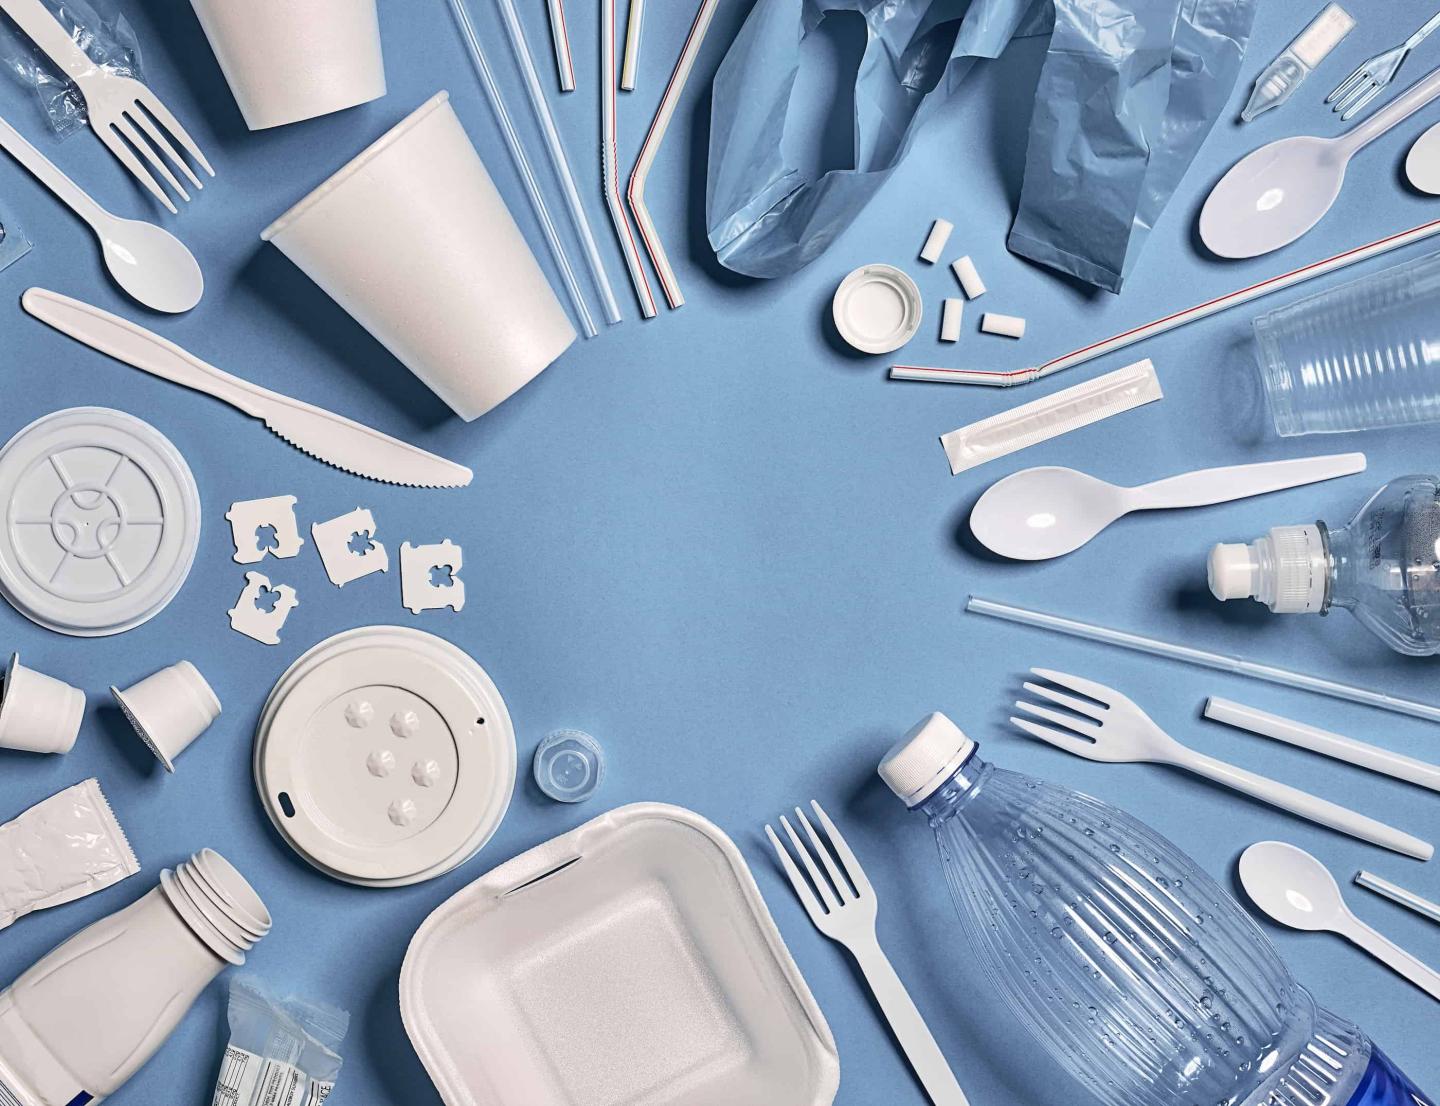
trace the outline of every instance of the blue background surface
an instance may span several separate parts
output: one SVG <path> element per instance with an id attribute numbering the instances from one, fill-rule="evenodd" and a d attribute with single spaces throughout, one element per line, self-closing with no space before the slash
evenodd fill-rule
<path id="1" fill-rule="evenodd" d="M 533 243 L 542 244 L 442 0 L 381 0 L 390 95 L 364 108 L 270 132 L 248 134 L 187 3 L 127 0 L 154 87 L 192 131 L 220 175 L 172 224 L 202 259 L 209 291 L 194 313 L 145 321 L 206 359 L 249 379 L 334 408 L 474 466 L 475 484 L 460 493 L 414 491 L 365 482 L 304 458 L 232 410 L 89 352 L 20 313 L 19 293 L 38 284 L 143 318 L 101 275 L 90 233 L 12 162 L 0 157 L 0 202 L 23 222 L 37 246 L 0 278 L 5 435 L 57 407 L 112 405 L 154 422 L 194 467 L 206 513 L 200 553 L 187 585 L 161 617 L 121 637 L 81 642 L 47 632 L 0 607 L 0 644 L 90 693 L 78 746 L 65 758 L 3 754 L 0 812 L 5 818 L 86 775 L 98 774 L 146 868 L 137 878 L 86 900 L 24 919 L 0 936 L 0 976 L 10 979 L 62 938 L 149 890 L 159 871 L 207 844 L 223 851 L 256 883 L 278 920 L 250 967 L 280 987 L 340 1003 L 355 1015 L 335 1104 L 439 1102 L 401 1028 L 395 985 L 408 938 L 430 910 L 490 867 L 619 803 L 657 799 L 696 808 L 736 838 L 833 1030 L 842 1056 L 841 1105 L 925 1102 L 841 949 L 819 937 L 774 869 L 759 829 L 789 805 L 818 796 L 844 826 L 882 896 L 882 939 L 977 1105 L 1074 1099 L 966 959 L 926 826 L 883 790 L 873 767 L 889 743 L 925 711 L 946 710 L 1002 765 L 1062 781 L 1121 805 L 1155 825 L 1227 882 L 1245 845 L 1277 836 L 1313 850 L 1345 881 L 1361 865 L 1440 898 L 1440 874 L 1164 769 L 1083 763 L 1010 731 L 1004 719 L 1029 665 L 1056 666 L 1122 688 L 1182 740 L 1433 838 L 1435 795 L 1198 719 L 1205 694 L 1222 694 L 1430 759 L 1440 758 L 1435 726 L 963 614 L 970 592 L 1035 605 L 1437 701 L 1435 661 L 1395 656 L 1348 617 L 1275 618 L 1253 603 L 1216 604 L 1205 591 L 1203 557 L 1215 540 L 1249 540 L 1274 523 L 1346 519 L 1382 480 L 1436 467 L 1434 428 L 1280 442 L 1268 431 L 1252 379 L 1245 308 L 1031 388 L 1005 393 L 885 380 L 887 360 L 846 353 L 827 320 L 837 281 L 862 262 L 893 261 L 920 281 L 928 315 L 905 360 L 1014 368 L 1440 213 L 1402 183 L 1402 154 L 1433 108 L 1361 155 L 1324 225 L 1280 254 L 1234 265 L 1200 254 L 1193 219 L 1207 189 L 1242 152 L 1287 133 L 1338 131 L 1320 99 L 1361 58 L 1400 39 L 1433 10 L 1424 0 L 1348 0 L 1360 26 L 1289 105 L 1243 129 L 1223 120 L 1182 184 L 1121 298 L 1090 292 L 1005 253 L 1044 40 L 1023 41 L 972 75 L 968 97 L 932 127 L 875 203 L 818 263 L 783 283 L 751 283 L 716 268 L 702 233 L 709 80 L 749 3 L 725 0 L 649 189 L 689 304 L 642 324 L 599 200 L 596 4 L 569 6 L 581 90 L 555 105 L 627 316 L 475 425 L 462 424 L 257 233 L 270 220 L 437 89 L 445 88 Z M 379 621 L 417 625 L 465 646 L 501 687 L 516 724 L 522 770 L 550 728 L 578 725 L 605 742 L 611 771 L 601 795 L 577 809 L 548 802 L 523 773 L 509 816 L 479 858 L 441 880 L 393 892 L 354 889 L 314 873 L 272 833 L 250 781 L 251 732 L 267 689 L 294 657 L 333 632 Z M 1220 507 L 1127 519 L 1071 558 L 1032 566 L 996 562 L 968 539 L 966 514 L 985 486 L 1022 466 L 1059 463 L 1132 484 L 1197 467 L 1364 448 L 1368 475 Z M 468 608 L 413 618 L 400 605 L 397 571 L 334 589 L 310 546 L 295 560 L 258 566 L 300 591 L 281 646 L 267 649 L 230 631 L 225 614 L 243 585 L 222 514 L 234 499 L 296 493 L 303 527 L 362 505 L 374 508 L 385 544 L 451 538 L 465 547 Z M 937 434 L 1141 357 L 1154 358 L 1165 400 L 952 479 Z M 1433 1002 L 1340 940 L 1266 926 L 1296 972 L 1324 1004 L 1361 1023 L 1423 1087 L 1440 1088 Z M 202 668 L 226 713 L 165 777 L 105 695 L 183 656 Z M 213 986 L 158 1057 L 114 1101 L 208 1103 L 225 1031 L 223 984 Z M 1023 343 L 980 335 L 974 309 L 958 347 L 937 343 L 939 298 L 956 293 L 950 272 L 914 259 L 933 216 L 956 222 L 948 256 L 970 252 L 991 289 L 981 306 L 1029 317 Z M 0 109 L 108 207 L 153 219 L 156 211 L 92 137 L 52 140 L 26 90 L 0 80 Z M 651 0 L 640 89 L 622 100 L 622 164 L 629 166 L 694 9 Z M 1231 107 L 1319 4 L 1265 2 Z M 1440 963 L 1440 930 L 1357 889 L 1349 894 L 1360 914 L 1421 956 Z M 838 21 L 811 45 L 821 89 L 855 59 L 855 25 Z M 845 96 L 795 138 L 834 158 L 847 136 Z M 523 4 L 546 75 L 544 5 Z M 1405 67 L 1412 81 L 1439 55 L 1431 43 Z"/>

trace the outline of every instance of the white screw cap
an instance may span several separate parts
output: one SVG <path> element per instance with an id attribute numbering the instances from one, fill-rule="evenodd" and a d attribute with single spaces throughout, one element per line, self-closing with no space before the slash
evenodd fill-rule
<path id="1" fill-rule="evenodd" d="M 920 721 L 885 755 L 879 766 L 878 773 L 894 793 L 912 807 L 925 800 L 943 785 L 970 756 L 977 746 L 945 715 L 936 711 Z"/>
<path id="2" fill-rule="evenodd" d="M 1257 566 L 1248 545 L 1237 543 L 1222 543 L 1214 546 L 1208 558 L 1207 573 L 1210 590 L 1216 598 L 1223 601 L 1250 597 L 1255 594 L 1254 574 Z"/>

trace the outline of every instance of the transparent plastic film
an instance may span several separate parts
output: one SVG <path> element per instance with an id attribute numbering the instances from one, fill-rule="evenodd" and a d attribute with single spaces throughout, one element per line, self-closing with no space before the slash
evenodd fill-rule
<path id="1" fill-rule="evenodd" d="M 0 206 L 0 270 L 3 270 L 29 252 L 31 244 L 22 226 L 7 208 Z"/>
<path id="2" fill-rule="evenodd" d="M 954 474 L 1164 397 L 1151 360 L 1146 359 L 1094 379 L 945 434 L 940 438 Z"/>
<path id="3" fill-rule="evenodd" d="M 0 827 L 0 927 L 6 927 L 24 914 L 74 901 L 112 885 L 139 871 L 140 865 L 98 784 L 92 777 L 47 798 Z"/>
<path id="4" fill-rule="evenodd" d="M 114 0 L 35 0 L 16 7 L 13 17 L 0 16 L 0 64 L 22 84 L 32 89 L 52 130 L 63 136 L 72 133 L 86 124 L 88 117 L 83 96 L 73 79 L 76 74 L 63 72 L 24 30 L 19 16 L 55 21 L 97 69 L 144 81 L 139 46 L 132 28 Z M 4 266 L 3 246 L 0 242 L 0 267 Z"/>
<path id="5" fill-rule="evenodd" d="M 316 1106 L 326 1100 L 336 1084 L 343 1062 L 339 1050 L 349 1027 L 349 1014 L 341 1009 L 292 997 L 277 1000 L 259 979 L 242 975 L 231 983 L 228 1016 L 231 1036 L 222 1059 L 212 1106 Z"/>

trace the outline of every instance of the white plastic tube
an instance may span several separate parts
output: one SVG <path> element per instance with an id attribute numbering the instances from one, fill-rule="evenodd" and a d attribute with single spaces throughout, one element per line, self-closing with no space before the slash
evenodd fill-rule
<path id="1" fill-rule="evenodd" d="M 1155 336 L 1273 293 L 1386 253 L 1440 233 L 1440 218 L 1351 249 L 1314 263 L 1279 275 L 1090 344 L 1033 367 L 1004 371 L 897 365 L 891 366 L 890 375 L 892 379 L 1008 387 L 1027 383 L 1106 355 Z"/>
<path id="2" fill-rule="evenodd" d="M 699 9 L 644 142 L 629 182 L 628 199 L 637 226 L 668 303 L 673 310 L 685 303 L 672 266 L 645 201 L 645 187 L 649 172 L 657 157 L 717 8 L 719 0 L 702 0 Z"/>
<path id="3" fill-rule="evenodd" d="M 1021 317 L 991 312 L 987 312 L 982 316 L 981 329 L 985 333 L 1017 339 L 1023 338 L 1026 328 L 1026 320 Z"/>
<path id="4" fill-rule="evenodd" d="M 964 301 L 959 298 L 946 298 L 943 303 L 940 340 L 946 342 L 956 342 L 960 339 L 963 322 Z"/>
<path id="5" fill-rule="evenodd" d="M 1231 726 L 1307 749 L 1338 760 L 1440 792 L 1440 767 L 1369 744 L 1220 697 L 1209 697 L 1204 708 L 1205 717 Z"/>
<path id="6" fill-rule="evenodd" d="M 523 83 L 543 135 L 551 167 L 561 185 L 568 213 L 601 301 L 604 314 L 609 323 L 618 323 L 622 316 L 562 143 L 542 86 L 513 0 L 495 0 L 515 59 L 523 78 Z M 473 24 L 464 11 L 465 0 L 448 0 L 460 19 L 473 58 L 482 52 Z"/>
<path id="7" fill-rule="evenodd" d="M 919 256 L 921 260 L 932 264 L 938 261 L 946 246 L 953 229 L 953 224 L 949 221 L 942 218 L 936 218 L 933 223 Z"/>
<path id="8" fill-rule="evenodd" d="M 616 0 L 601 0 L 601 21 L 602 181 L 606 204 L 633 284 L 645 318 L 653 318 L 657 313 L 656 302 L 621 197 L 618 175 L 618 135 L 616 73 L 617 31 Z"/>
<path id="9" fill-rule="evenodd" d="M 1356 884 L 1409 909 L 1432 921 L 1440 923 L 1440 904 L 1437 904 L 1367 871 L 1361 869 L 1353 879 Z"/>
<path id="10" fill-rule="evenodd" d="M 548 0 L 548 11 L 560 88 L 562 92 L 572 92 L 576 88 L 574 73 L 573 60 L 565 17 L 563 0 Z"/>
<path id="11" fill-rule="evenodd" d="M 525 186 L 533 211 L 542 230 L 582 332 L 588 339 L 598 333 L 589 305 L 580 287 L 568 254 L 562 242 L 532 166 L 494 77 L 489 61 L 462 0 L 448 0 L 490 108 L 495 116 L 513 163 Z"/>
<path id="12" fill-rule="evenodd" d="M 970 256 L 966 255 L 953 262 L 951 267 L 967 298 L 972 300 L 986 293 L 987 288 Z"/>
<path id="13" fill-rule="evenodd" d="M 628 12 L 624 51 L 620 82 L 620 89 L 626 91 L 634 91 L 639 60 L 644 12 L 644 0 L 630 0 Z"/>
<path id="14" fill-rule="evenodd" d="M 971 596 L 965 605 L 968 612 L 1054 631 L 1071 636 L 1113 645 L 1134 651 L 1181 661 L 1193 665 L 1246 676 L 1431 721 L 1440 721 L 1440 707 L 1258 662 L 1230 656 L 1048 613 Z"/>

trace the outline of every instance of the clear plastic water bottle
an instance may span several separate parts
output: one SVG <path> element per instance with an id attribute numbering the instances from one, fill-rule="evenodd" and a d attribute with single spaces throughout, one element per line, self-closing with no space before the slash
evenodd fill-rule
<path id="1" fill-rule="evenodd" d="M 1255 319 L 1254 326 L 1260 375 L 1277 433 L 1286 436 L 1399 426 L 1440 420 L 1440 253 L 1434 253 L 1309 297 Z"/>
<path id="2" fill-rule="evenodd" d="M 1334 605 L 1348 610 L 1393 649 L 1412 656 L 1440 653 L 1440 477 L 1414 474 L 1391 481 L 1373 495 L 1345 528 L 1331 529 L 1324 524 L 1278 526 L 1249 544 L 1218 544 L 1210 552 L 1208 574 L 1211 591 L 1220 600 L 1253 597 L 1277 613 L 1325 613 Z"/>
<path id="3" fill-rule="evenodd" d="M 977 746 L 942 714 L 931 714 L 889 752 L 879 774 L 910 808 L 925 814 L 937 838 L 944 872 L 966 932 L 964 948 L 979 955 L 991 980 L 1042 1046 L 1107 1106 L 1434 1106 L 1355 1025 L 1319 1007 L 1291 975 L 1264 933 L 1234 899 L 1171 842 L 1127 814 L 1080 793 L 990 766 L 977 755 Z"/>

